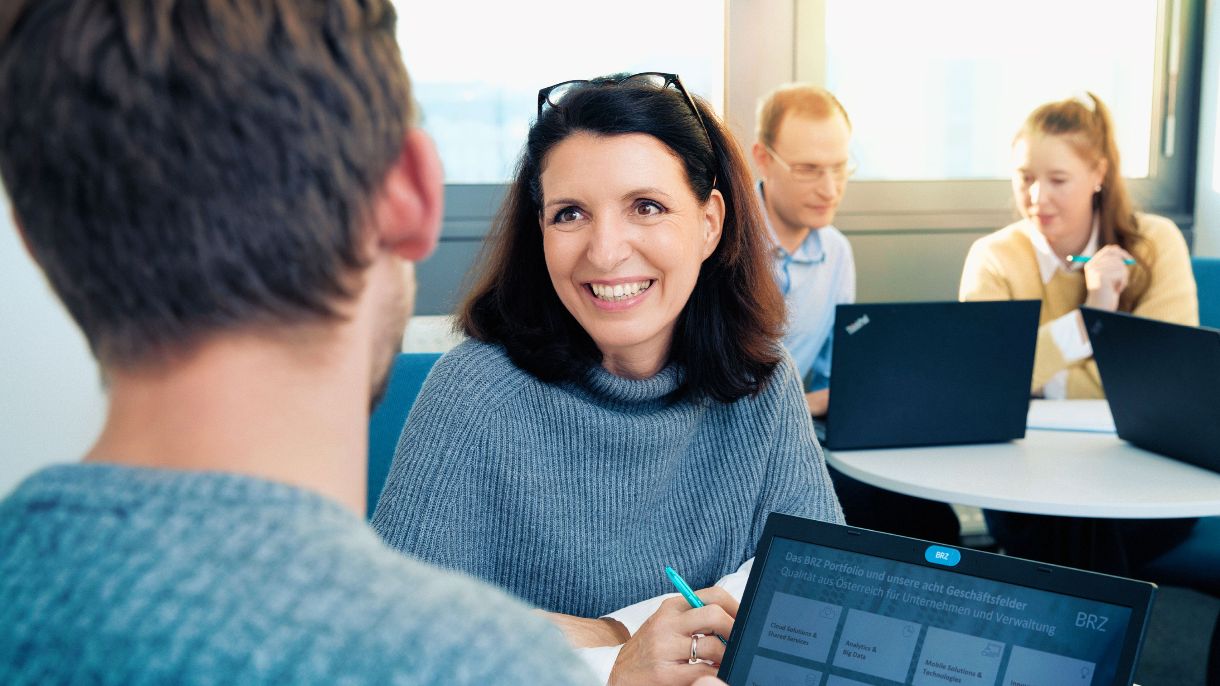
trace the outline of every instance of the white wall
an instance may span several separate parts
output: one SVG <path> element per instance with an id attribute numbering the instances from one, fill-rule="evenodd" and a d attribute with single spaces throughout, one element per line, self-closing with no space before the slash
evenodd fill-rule
<path id="1" fill-rule="evenodd" d="M 26 476 L 47 464 L 77 460 L 90 445 L 103 420 L 104 398 L 95 363 L 83 338 L 24 249 L 14 225 L 6 196 L 0 191 L 0 375 L 0 497 Z"/>
<path id="2" fill-rule="evenodd" d="M 1220 30 L 1220 2 L 1209 0 L 1206 7 L 1205 46 L 1201 97 L 1195 216 L 1195 253 L 1204 256 L 1220 257 L 1220 132 L 1217 127 L 1220 116 Z"/>

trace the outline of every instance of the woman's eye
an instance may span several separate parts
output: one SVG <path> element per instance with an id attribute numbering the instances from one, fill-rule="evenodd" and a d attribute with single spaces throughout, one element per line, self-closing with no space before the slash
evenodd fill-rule
<path id="1" fill-rule="evenodd" d="M 583 213 L 578 208 L 572 207 L 565 207 L 557 212 L 553 219 L 553 223 L 568 223 L 577 221 L 583 217 Z"/>
<path id="2" fill-rule="evenodd" d="M 664 207 L 654 201 L 648 200 L 640 200 L 636 206 L 636 213 L 641 216 L 655 216 L 664 213 L 665 209 Z"/>

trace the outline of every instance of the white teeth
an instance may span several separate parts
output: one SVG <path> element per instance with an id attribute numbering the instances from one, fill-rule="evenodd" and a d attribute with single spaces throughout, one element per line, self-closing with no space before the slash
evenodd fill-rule
<path id="1" fill-rule="evenodd" d="M 622 283 L 611 286 L 607 284 L 589 284 L 593 293 L 597 298 L 608 301 L 617 301 L 636 296 L 637 295 L 651 286 L 653 281 L 648 280 L 644 281 L 631 283 Z"/>

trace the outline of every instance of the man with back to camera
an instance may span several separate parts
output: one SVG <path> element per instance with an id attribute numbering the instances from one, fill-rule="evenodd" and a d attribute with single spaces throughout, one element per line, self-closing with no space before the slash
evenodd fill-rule
<path id="1" fill-rule="evenodd" d="M 413 302 L 413 265 L 435 247 L 442 213 L 441 169 L 430 140 L 417 128 L 388 0 L 97 3 L 84 0 L 7 0 L 0 8 L 0 102 L 20 105 L 0 108 L 0 169 L 25 244 L 88 341 L 107 381 L 109 400 L 105 427 L 81 464 L 49 467 L 27 479 L 0 506 L 0 683 L 591 683 L 592 677 L 548 622 L 492 587 L 418 563 L 386 548 L 364 521 L 366 435 L 370 400 L 382 386 Z"/>
<path id="2" fill-rule="evenodd" d="M 832 93 L 815 85 L 796 83 L 779 87 L 761 99 L 757 113 L 757 139 L 751 150 L 761 177 L 758 188 L 764 217 L 775 241 L 773 268 L 788 309 L 788 329 L 783 340 L 803 376 L 808 407 L 812 416 L 825 416 L 828 408 L 835 305 L 855 302 L 856 277 L 852 249 L 845 235 L 832 225 L 852 169 L 850 157 L 851 122 L 843 106 Z M 852 479 L 827 464 L 848 523 L 852 525 L 956 544 L 960 526 L 950 506 L 886 491 Z"/>

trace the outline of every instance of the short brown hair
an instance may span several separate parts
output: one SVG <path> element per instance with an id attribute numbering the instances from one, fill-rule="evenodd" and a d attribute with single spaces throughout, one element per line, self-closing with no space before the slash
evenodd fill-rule
<path id="1" fill-rule="evenodd" d="M 336 305 L 356 292 L 354 274 L 368 262 L 363 250 L 368 204 L 400 151 L 412 113 L 408 81 L 394 33 L 395 15 L 389 0 L 242 0 L 238 2 L 98 2 L 94 0 L 3 0 L 0 4 L 0 126 L 0 171 L 34 256 L 104 366 L 131 366 L 185 347 L 213 332 L 266 323 L 292 324 L 337 317 Z"/>
<path id="2" fill-rule="evenodd" d="M 827 90 L 821 87 L 803 83 L 793 83 L 780 86 L 759 100 L 757 111 L 756 138 L 766 146 L 773 146 L 776 135 L 785 117 L 790 113 L 820 120 L 828 118 L 837 112 L 841 114 L 850 131 L 851 125 L 850 119 L 839 100 Z"/>

